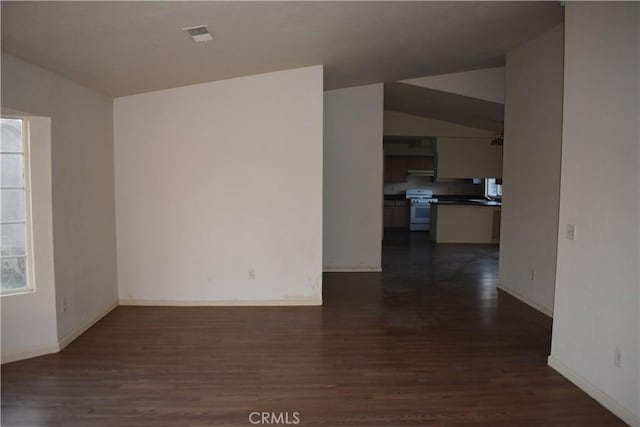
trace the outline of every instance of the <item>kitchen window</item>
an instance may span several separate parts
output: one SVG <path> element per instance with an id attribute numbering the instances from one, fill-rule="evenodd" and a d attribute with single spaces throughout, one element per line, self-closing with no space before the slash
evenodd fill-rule
<path id="1" fill-rule="evenodd" d="M 501 181 L 499 181 L 495 178 L 487 178 L 485 181 L 485 197 L 494 199 L 502 197 L 502 186 Z"/>
<path id="2" fill-rule="evenodd" d="M 0 239 L 1 277 L 0 295 L 5 295 L 25 292 L 34 290 L 32 245 L 31 238 L 31 207 L 29 179 L 29 155 L 28 120 L 19 118 L 4 118 L 0 119 Z"/>

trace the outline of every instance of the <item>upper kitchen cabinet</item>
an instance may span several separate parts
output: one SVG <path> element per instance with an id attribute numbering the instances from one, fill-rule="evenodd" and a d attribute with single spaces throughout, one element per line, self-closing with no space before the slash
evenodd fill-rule
<path id="1" fill-rule="evenodd" d="M 393 183 L 406 182 L 409 175 L 421 174 L 428 174 L 428 176 L 433 176 L 434 164 L 434 160 L 433 156 L 401 156 L 385 155 L 384 160 L 384 183 Z"/>
<path id="2" fill-rule="evenodd" d="M 384 182 L 403 182 L 407 180 L 408 162 L 407 157 L 401 156 L 384 156 Z"/>
<path id="3" fill-rule="evenodd" d="M 421 156 L 416 156 L 412 157 L 407 157 L 407 169 L 410 171 L 425 171 L 429 170 L 434 171 L 434 161 L 433 157 Z"/>
<path id="4" fill-rule="evenodd" d="M 436 175 L 437 179 L 452 179 L 486 177 L 502 178 L 502 146 L 498 145 L 491 145 L 490 140 L 482 138 L 461 138 L 439 137 L 437 141 L 436 149 L 437 153 L 437 162 Z"/>

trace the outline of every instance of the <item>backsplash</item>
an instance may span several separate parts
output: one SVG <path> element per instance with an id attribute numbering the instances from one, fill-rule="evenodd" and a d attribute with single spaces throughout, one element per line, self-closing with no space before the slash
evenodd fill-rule
<path id="1" fill-rule="evenodd" d="M 440 195 L 475 195 L 484 196 L 484 186 L 480 184 L 476 185 L 470 183 L 452 182 L 432 182 L 431 177 L 409 176 L 407 182 L 389 183 L 384 183 L 384 195 L 391 195 L 403 193 L 408 189 L 420 188 L 432 190 L 433 194 Z"/>

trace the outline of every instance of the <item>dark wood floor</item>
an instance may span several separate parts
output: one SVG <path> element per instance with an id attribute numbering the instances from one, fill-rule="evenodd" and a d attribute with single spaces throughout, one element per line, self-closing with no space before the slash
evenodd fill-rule
<path id="1" fill-rule="evenodd" d="M 384 273 L 325 274 L 323 307 L 247 307 L 193 308 L 119 307 L 60 353 L 2 366 L 2 426 L 249 426 L 250 411 L 290 412 L 299 412 L 300 425 L 341 426 L 537 426 L 546 425 L 605 426 L 624 425 L 619 420 L 545 364 L 550 344 L 551 321 L 505 295 L 497 296 L 497 247 L 490 246 L 430 245 L 423 234 L 391 233 L 385 238 Z"/>

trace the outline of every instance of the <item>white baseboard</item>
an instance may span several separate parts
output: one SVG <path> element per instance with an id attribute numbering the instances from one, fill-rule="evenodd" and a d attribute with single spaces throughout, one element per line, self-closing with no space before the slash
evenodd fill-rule
<path id="1" fill-rule="evenodd" d="M 565 377 L 606 408 L 618 417 L 631 426 L 636 427 L 640 427 L 640 418 L 629 410 L 622 406 L 615 400 L 582 376 L 565 365 L 557 359 L 550 355 L 548 358 L 548 365 Z"/>
<path id="2" fill-rule="evenodd" d="M 161 300 L 139 299 L 120 299 L 119 304 L 125 306 L 322 306 L 322 298 L 319 294 L 318 296 L 305 297 L 287 298 L 276 300 Z"/>
<path id="3" fill-rule="evenodd" d="M 507 288 L 499 284 L 497 288 L 503 291 L 517 299 L 521 301 L 544 314 L 549 317 L 553 318 L 553 311 L 546 308 L 539 304 L 524 296 L 518 292 Z"/>
<path id="4" fill-rule="evenodd" d="M 382 268 L 379 266 L 373 266 L 369 267 L 365 266 L 358 266 L 356 267 L 323 267 L 323 272 L 382 272 Z"/>
<path id="5" fill-rule="evenodd" d="M 2 355 L 1 364 L 9 363 L 26 359 L 42 356 L 47 354 L 56 353 L 59 351 L 59 347 L 58 343 L 54 343 L 48 346 L 33 348 L 29 349 Z"/>
<path id="6" fill-rule="evenodd" d="M 58 339 L 59 351 L 63 350 L 67 346 L 86 331 L 118 306 L 118 302 L 116 301 L 111 304 L 106 308 L 64 337 Z"/>

